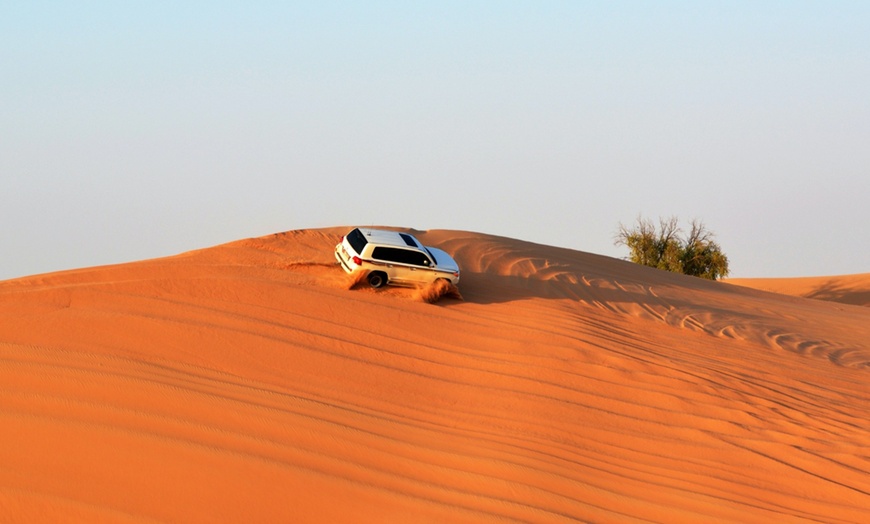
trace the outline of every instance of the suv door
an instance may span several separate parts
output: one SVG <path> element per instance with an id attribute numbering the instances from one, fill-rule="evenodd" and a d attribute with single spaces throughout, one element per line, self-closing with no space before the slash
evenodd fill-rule
<path id="1" fill-rule="evenodd" d="M 430 275 L 425 274 L 432 271 L 433 263 L 424 253 L 414 250 L 382 246 L 377 246 L 372 253 L 372 258 L 386 263 L 386 270 L 390 280 L 398 282 L 425 282 L 430 280 Z"/>

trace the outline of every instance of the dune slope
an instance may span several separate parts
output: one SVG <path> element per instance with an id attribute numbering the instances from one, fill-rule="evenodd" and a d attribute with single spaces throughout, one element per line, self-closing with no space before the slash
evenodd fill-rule
<path id="1" fill-rule="evenodd" d="M 730 279 L 729 283 L 777 293 L 816 299 L 870 307 L 870 273 L 863 274 L 823 277 L 781 278 L 754 278 Z"/>
<path id="2" fill-rule="evenodd" d="M 16 521 L 118 522 L 870 522 L 870 308 L 808 300 L 656 271 L 604 257 L 480 234 L 452 231 L 415 232 L 424 242 L 452 253 L 463 268 L 462 297 L 427 304 L 420 290 L 356 288 L 332 262 L 332 247 L 346 228 L 286 232 L 151 261 L 70 271 L 0 282 L 0 513 Z"/>

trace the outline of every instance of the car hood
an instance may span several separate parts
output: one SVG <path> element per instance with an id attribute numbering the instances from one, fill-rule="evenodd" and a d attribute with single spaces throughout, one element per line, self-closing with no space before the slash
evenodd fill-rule
<path id="1" fill-rule="evenodd" d="M 459 272 L 459 266 L 451 256 L 446 252 L 437 248 L 426 246 L 435 259 L 437 269 L 453 272 Z"/>

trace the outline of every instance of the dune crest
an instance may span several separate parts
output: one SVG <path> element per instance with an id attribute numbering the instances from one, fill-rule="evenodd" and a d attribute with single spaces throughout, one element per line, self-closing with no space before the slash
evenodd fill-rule
<path id="1" fill-rule="evenodd" d="M 863 274 L 821 277 L 785 278 L 759 278 L 729 279 L 729 283 L 776 293 L 861 306 L 870 307 L 870 273 Z"/>
<path id="2" fill-rule="evenodd" d="M 452 253 L 463 269 L 458 297 L 446 290 L 374 289 L 353 282 L 333 264 L 332 247 L 349 227 L 285 232 L 138 263 L 75 270 L 0 282 L 0 419 L 5 445 L 0 448 L 0 509 L 14 521 L 147 522 L 865 522 L 870 520 L 870 389 L 870 309 L 776 294 L 657 271 L 605 257 L 482 234 L 457 231 L 414 231 L 421 241 Z"/>

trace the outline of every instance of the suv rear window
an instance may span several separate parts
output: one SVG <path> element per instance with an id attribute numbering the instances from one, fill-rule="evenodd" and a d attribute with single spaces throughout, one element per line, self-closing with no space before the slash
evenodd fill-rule
<path id="1" fill-rule="evenodd" d="M 357 254 L 361 254 L 365 246 L 368 242 L 363 233 L 357 228 L 352 231 L 347 235 L 347 239 L 349 243 L 353 248 Z"/>

